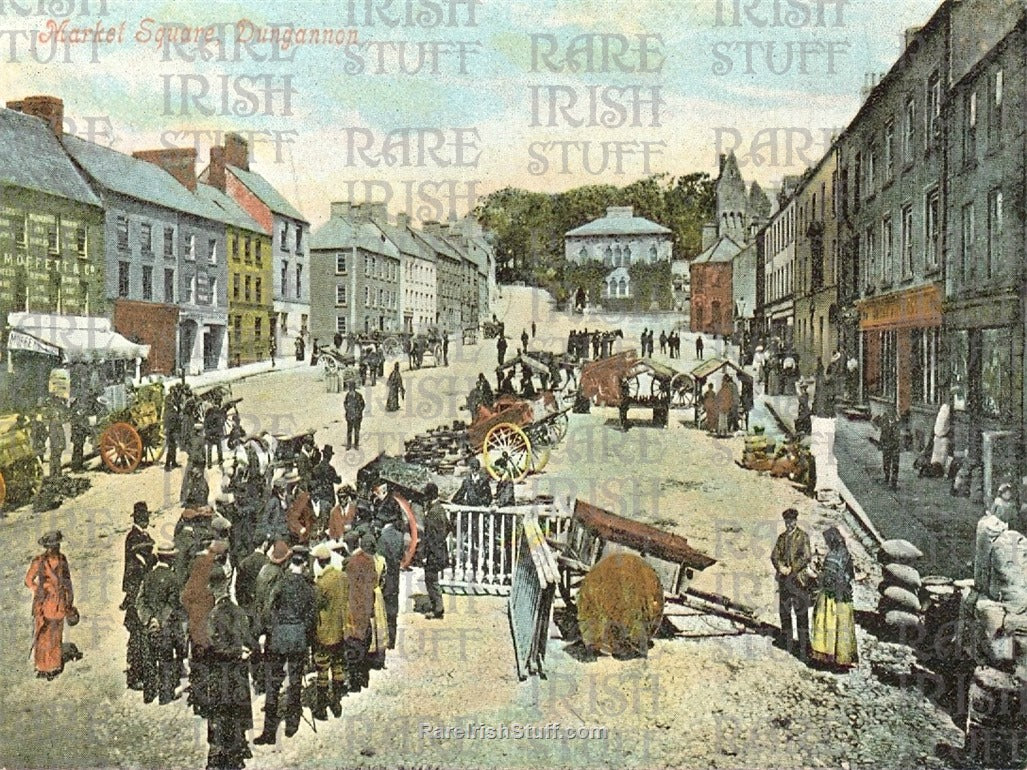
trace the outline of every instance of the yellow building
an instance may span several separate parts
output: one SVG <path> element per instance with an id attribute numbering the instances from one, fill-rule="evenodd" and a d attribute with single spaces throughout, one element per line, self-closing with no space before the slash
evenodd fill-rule
<path id="1" fill-rule="evenodd" d="M 226 244 L 228 267 L 228 300 L 229 366 L 235 366 L 268 359 L 270 355 L 271 321 L 273 314 L 271 235 L 266 232 L 230 197 L 211 185 L 198 184 L 196 192 L 223 210 L 226 229 Z"/>

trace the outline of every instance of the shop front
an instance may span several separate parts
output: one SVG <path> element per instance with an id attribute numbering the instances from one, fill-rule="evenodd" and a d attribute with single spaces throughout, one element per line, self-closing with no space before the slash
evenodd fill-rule
<path id="1" fill-rule="evenodd" d="M 942 364 L 942 293 L 939 285 L 933 284 L 860 301 L 857 305 L 862 351 L 863 394 L 875 417 L 890 408 L 906 422 L 913 448 L 919 450 L 930 437 L 939 406 L 945 395 L 947 375 Z"/>

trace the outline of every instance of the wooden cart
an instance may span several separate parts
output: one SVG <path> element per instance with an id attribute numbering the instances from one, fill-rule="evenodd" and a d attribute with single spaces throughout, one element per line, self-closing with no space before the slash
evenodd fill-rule
<path id="1" fill-rule="evenodd" d="M 42 465 L 33 450 L 30 431 L 27 421 L 19 415 L 11 414 L 0 417 L 0 508 L 8 502 L 15 506 L 27 501 L 40 491 L 43 475 Z"/>
<path id="2" fill-rule="evenodd" d="M 486 468 L 495 479 L 508 477 L 514 481 L 519 481 L 530 472 L 540 472 L 548 462 L 550 449 L 566 436 L 569 408 L 564 408 L 557 393 L 545 391 L 536 399 L 531 401 L 508 395 L 500 396 L 491 409 L 482 406 L 467 431 L 469 444 L 480 451 Z"/>
<path id="3" fill-rule="evenodd" d="M 144 461 L 151 463 L 156 462 L 164 454 L 165 440 L 163 423 L 164 387 L 163 382 L 155 382 L 132 389 L 129 395 L 130 400 L 127 406 L 110 412 L 98 423 L 99 441 L 99 453 L 102 461 L 109 470 L 116 473 L 131 473 Z"/>
<path id="4" fill-rule="evenodd" d="M 629 406 L 651 408 L 653 413 L 653 423 L 665 427 L 668 421 L 668 414 L 672 399 L 672 383 L 677 379 L 680 385 L 683 381 L 676 370 L 648 358 L 638 358 L 633 350 L 622 352 L 610 357 L 586 363 L 581 372 L 580 393 L 597 405 L 621 407 L 626 397 Z"/>

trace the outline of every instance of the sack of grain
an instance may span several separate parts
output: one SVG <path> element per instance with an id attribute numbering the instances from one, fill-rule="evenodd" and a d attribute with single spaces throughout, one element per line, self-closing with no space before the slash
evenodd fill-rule
<path id="1" fill-rule="evenodd" d="M 908 639 L 914 636 L 919 637 L 923 635 L 924 627 L 922 622 L 919 616 L 912 613 L 906 612 L 899 610 L 891 610 L 886 613 L 885 618 L 885 624 L 893 630 L 902 634 L 904 638 Z"/>
<path id="2" fill-rule="evenodd" d="M 917 594 L 899 586 L 892 585 L 884 588 L 882 595 L 891 605 L 891 609 L 917 614 L 921 612 L 921 604 Z"/>
<path id="3" fill-rule="evenodd" d="M 993 600 L 1005 603 L 1016 609 L 1027 609 L 1027 537 L 1013 530 L 1007 530 L 998 536 L 992 545 L 990 556 L 989 595 Z"/>
<path id="4" fill-rule="evenodd" d="M 923 553 L 914 545 L 908 541 L 903 539 L 893 539 L 882 542 L 879 555 L 879 559 L 882 564 L 892 563 L 905 564 L 911 564 L 923 557 Z"/>
<path id="5" fill-rule="evenodd" d="M 914 593 L 918 592 L 921 587 L 921 581 L 919 572 L 915 568 L 908 565 L 895 563 L 887 563 L 883 569 L 883 576 L 885 583 L 903 588 Z"/>

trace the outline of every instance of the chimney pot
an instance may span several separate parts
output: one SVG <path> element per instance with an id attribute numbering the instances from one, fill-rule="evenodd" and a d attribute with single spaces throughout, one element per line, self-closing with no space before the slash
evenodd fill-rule
<path id="1" fill-rule="evenodd" d="M 333 218 L 346 218 L 350 215 L 351 209 L 351 205 L 348 201 L 330 202 L 330 216 Z"/>
<path id="2" fill-rule="evenodd" d="M 161 168 L 172 176 L 181 184 L 194 193 L 197 185 L 196 170 L 196 148 L 164 148 L 162 149 L 134 152 L 133 157 L 153 164 Z"/>
<path id="3" fill-rule="evenodd" d="M 59 138 L 63 135 L 64 111 L 63 101 L 57 97 L 46 95 L 27 96 L 20 100 L 7 101 L 6 108 L 39 118 L 48 124 L 55 135 Z"/>

